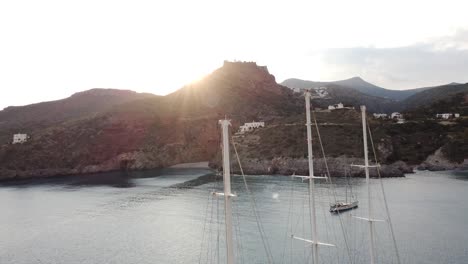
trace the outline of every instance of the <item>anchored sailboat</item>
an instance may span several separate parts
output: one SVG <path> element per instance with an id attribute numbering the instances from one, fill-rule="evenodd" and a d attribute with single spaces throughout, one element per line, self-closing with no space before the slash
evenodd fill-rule
<path id="1" fill-rule="evenodd" d="M 353 209 L 358 207 L 358 199 L 357 201 L 352 193 L 352 188 L 349 183 L 349 180 L 345 171 L 345 177 L 347 181 L 346 185 L 345 194 L 345 201 L 335 201 L 337 202 L 331 204 L 330 207 L 330 212 L 333 213 L 337 213 Z M 351 201 L 348 201 L 348 187 L 351 191 L 350 196 Z"/>

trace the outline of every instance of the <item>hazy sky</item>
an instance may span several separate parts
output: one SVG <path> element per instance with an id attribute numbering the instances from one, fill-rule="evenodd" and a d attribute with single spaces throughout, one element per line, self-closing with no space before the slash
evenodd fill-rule
<path id="1" fill-rule="evenodd" d="M 159 94 L 167 94 L 221 66 L 225 59 L 254 61 L 267 66 L 279 81 L 292 77 L 321 81 L 343 79 L 359 75 L 366 80 L 389 89 L 404 89 L 454 82 L 468 82 L 468 1 L 363 0 L 321 1 L 264 1 L 246 0 L 224 1 L 220 0 L 160 1 L 102 1 L 98 0 L 86 1 L 0 1 L 0 109 L 9 105 L 20 105 L 63 98 L 76 92 L 93 88 L 119 88 Z"/>

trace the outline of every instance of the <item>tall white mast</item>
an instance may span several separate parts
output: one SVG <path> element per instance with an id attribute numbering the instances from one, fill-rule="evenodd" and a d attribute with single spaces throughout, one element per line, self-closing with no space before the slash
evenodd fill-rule
<path id="1" fill-rule="evenodd" d="M 229 136 L 228 132 L 229 130 L 230 120 L 225 119 L 223 120 L 219 120 L 219 124 L 220 124 L 222 128 L 222 132 L 223 144 L 222 143 L 223 170 L 224 193 L 215 193 L 218 195 L 224 196 L 225 206 L 225 219 L 226 241 L 226 246 L 227 264 L 234 264 L 234 248 L 232 230 L 232 204 L 231 198 L 235 196 L 231 193 L 230 170 L 230 163 L 229 140 Z"/>
<path id="2" fill-rule="evenodd" d="M 361 106 L 362 123 L 363 135 L 364 150 L 365 164 L 364 166 L 360 165 L 353 165 L 359 167 L 366 169 L 365 170 L 366 180 L 368 196 L 368 218 L 360 217 L 354 217 L 359 219 L 368 221 L 369 225 L 370 253 L 370 263 L 373 264 L 375 263 L 374 248 L 374 233 L 373 222 L 378 222 L 382 220 L 373 219 L 372 208 L 372 204 L 370 183 L 369 168 L 372 167 L 378 167 L 378 165 L 372 166 L 369 165 L 368 153 L 367 138 L 366 112 L 366 106 Z"/>
<path id="3" fill-rule="evenodd" d="M 371 194 L 369 170 L 368 150 L 367 141 L 367 136 L 366 113 L 366 108 L 365 106 L 361 106 L 362 123 L 363 133 L 364 150 L 365 164 L 365 171 L 367 188 L 368 196 L 368 218 L 372 220 L 372 213 Z M 368 221 L 369 222 L 370 240 L 370 255 L 371 259 L 369 263 L 374 264 L 375 261 L 374 256 L 374 242 L 373 225 L 373 221 Z"/>
<path id="4" fill-rule="evenodd" d="M 308 148 L 308 154 L 309 176 L 313 177 L 314 173 L 313 160 L 312 136 L 311 131 L 311 122 L 310 103 L 310 99 L 311 95 L 309 90 L 305 93 L 306 115 L 307 136 Z M 317 236 L 316 216 L 315 199 L 315 185 L 314 180 L 312 177 L 309 182 L 309 188 L 311 199 L 311 205 L 312 217 L 311 221 L 312 227 L 312 241 L 318 241 Z M 314 264 L 318 264 L 318 244 L 314 242 L 312 252 L 314 260 Z"/>
<path id="5" fill-rule="evenodd" d="M 315 196 L 315 184 L 314 179 L 325 179 L 328 177 L 320 177 L 314 176 L 313 157 L 311 125 L 310 101 L 311 95 L 310 90 L 305 92 L 306 118 L 307 133 L 308 153 L 308 158 L 309 176 L 298 176 L 294 175 L 294 177 L 298 177 L 309 180 L 309 187 L 311 202 L 311 226 L 312 240 L 303 239 L 292 235 L 292 238 L 303 241 L 308 242 L 312 244 L 312 252 L 313 256 L 314 264 L 319 264 L 318 249 L 318 245 L 333 246 L 335 245 L 324 243 L 318 242 L 317 226 L 316 219 Z"/>

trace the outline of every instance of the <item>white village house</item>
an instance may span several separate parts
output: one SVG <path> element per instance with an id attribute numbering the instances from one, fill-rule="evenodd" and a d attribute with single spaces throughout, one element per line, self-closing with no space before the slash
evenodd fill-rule
<path id="1" fill-rule="evenodd" d="M 444 113 L 442 114 L 436 114 L 436 118 L 448 119 L 452 117 L 452 114 L 450 113 Z"/>
<path id="2" fill-rule="evenodd" d="M 436 114 L 436 118 L 448 119 L 453 117 L 456 118 L 460 117 L 460 114 L 458 113 L 444 113 L 442 114 Z"/>
<path id="3" fill-rule="evenodd" d="M 325 87 L 317 87 L 319 88 L 314 88 L 316 94 L 315 98 L 326 98 L 328 95 L 327 88 Z"/>
<path id="4" fill-rule="evenodd" d="M 398 112 L 394 112 L 391 114 L 391 118 L 393 119 L 395 118 L 399 119 L 403 119 L 403 115 Z"/>
<path id="5" fill-rule="evenodd" d="M 12 144 L 21 144 L 27 142 L 28 136 L 27 134 L 14 134 L 13 136 L 13 140 Z"/>
<path id="6" fill-rule="evenodd" d="M 301 91 L 301 89 L 299 88 L 292 88 L 293 92 L 298 93 L 302 92 Z"/>
<path id="7" fill-rule="evenodd" d="M 340 103 L 332 105 L 329 105 L 328 108 L 329 110 L 342 109 L 344 108 L 344 106 L 340 101 Z"/>
<path id="8" fill-rule="evenodd" d="M 373 114 L 374 118 L 387 118 L 387 114 L 383 113 L 375 113 Z"/>
<path id="9" fill-rule="evenodd" d="M 257 122 L 253 121 L 245 124 L 239 127 L 239 133 L 243 133 L 254 130 L 255 129 L 260 127 L 264 127 L 265 125 L 265 123 L 263 122 Z"/>

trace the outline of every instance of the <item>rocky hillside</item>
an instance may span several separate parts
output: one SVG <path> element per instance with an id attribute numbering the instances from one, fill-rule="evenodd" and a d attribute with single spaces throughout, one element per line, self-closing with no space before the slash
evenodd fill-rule
<path id="1" fill-rule="evenodd" d="M 322 108 L 327 109 L 328 105 L 336 104 L 341 102 L 346 106 L 351 106 L 359 109 L 360 105 L 366 105 L 369 112 L 374 113 L 390 113 L 396 111 L 400 109 L 398 102 L 389 99 L 378 97 L 373 96 L 362 93 L 354 89 L 345 87 L 340 85 L 330 84 L 325 89 L 327 96 L 323 98 L 318 97 L 320 96 L 315 96 L 313 100 L 314 105 Z"/>
<path id="2" fill-rule="evenodd" d="M 226 62 L 223 66 L 201 81 L 185 87 L 174 93 L 164 97 L 147 97 L 116 105 L 98 113 L 56 123 L 35 129 L 27 143 L 14 145 L 4 144 L 0 150 L 0 174 L 3 178 L 59 175 L 125 169 L 144 169 L 168 166 L 178 163 L 208 160 L 214 156 L 218 149 L 219 131 L 217 121 L 225 116 L 232 118 L 235 127 L 248 120 L 261 119 L 273 123 L 289 115 L 299 113 L 302 107 L 301 102 L 293 94 L 291 90 L 276 83 L 274 78 L 265 67 L 260 67 L 253 63 L 234 63 Z M 5 138 L 11 138 L 12 133 L 7 129 L 0 129 L 0 135 Z"/>
<path id="3" fill-rule="evenodd" d="M 465 144 L 461 144 L 455 136 L 463 134 L 466 139 L 468 131 L 464 123 L 455 123 L 449 126 L 440 124 L 435 121 L 421 122 L 408 122 L 404 124 L 396 124 L 388 120 L 376 120 L 369 117 L 370 125 L 375 143 L 378 161 L 383 164 L 382 171 L 383 176 L 390 177 L 401 176 L 405 173 L 412 171 L 410 167 L 416 167 L 426 162 L 426 159 L 441 148 L 445 159 L 452 163 L 446 168 L 453 168 L 461 165 L 468 156 L 458 150 L 467 149 Z M 244 171 L 256 174 L 272 173 L 291 174 L 295 172 L 299 174 L 307 173 L 307 159 L 306 135 L 304 125 L 305 116 L 301 115 L 289 118 L 287 122 L 258 129 L 253 132 L 235 136 L 235 141 L 241 158 Z M 346 170 L 354 176 L 363 176 L 362 170 L 349 168 L 349 164 L 363 164 L 362 130 L 359 112 L 354 110 L 341 110 L 329 112 L 316 112 L 315 114 L 329 167 L 332 176 L 343 176 Z M 317 131 L 313 128 L 313 135 L 315 162 L 315 168 L 318 174 L 326 174 L 325 160 L 322 155 Z M 235 172 L 240 172 L 235 160 L 233 166 Z M 370 175 L 377 176 L 376 171 L 372 170 Z M 432 166 L 425 166 L 430 169 L 438 167 Z M 371 151 L 370 158 L 375 159 Z M 459 147 L 454 147 L 455 143 Z"/>
<path id="4" fill-rule="evenodd" d="M 431 105 L 437 108 L 434 104 L 438 102 L 456 100 L 458 99 L 460 101 L 456 105 L 465 101 L 465 97 L 468 96 L 468 84 L 450 84 L 448 85 L 434 87 L 413 95 L 402 102 L 402 108 L 406 109 L 407 111 L 422 107 L 428 108 Z M 435 109 L 441 111 L 446 111 L 450 109 Z"/>
<path id="5" fill-rule="evenodd" d="M 443 126 L 443 130 L 439 133 L 449 138 L 441 147 L 425 161 L 423 167 L 436 168 L 448 168 L 455 167 L 452 163 L 468 163 L 468 118 L 468 94 L 467 85 L 457 85 L 457 87 L 445 87 L 441 89 L 442 94 L 437 90 L 432 91 L 428 90 L 418 98 L 410 98 L 422 102 L 430 102 L 427 104 L 421 104 L 417 107 L 411 107 L 403 113 L 408 119 L 426 123 L 437 123 Z M 447 120 L 437 119 L 435 115 L 439 113 L 456 113 L 460 114 L 460 118 L 451 118 Z M 441 99 L 434 102 L 434 97 Z"/>
<path id="6" fill-rule="evenodd" d="M 347 106 L 352 106 L 358 109 L 360 105 L 366 105 L 369 111 L 375 113 L 389 113 L 401 110 L 400 102 L 392 99 L 371 95 L 372 93 L 361 92 L 362 89 L 356 89 L 350 86 L 346 86 L 347 82 L 344 81 L 352 81 L 352 79 L 348 80 L 328 83 L 320 82 L 303 81 L 296 79 L 289 79 L 281 83 L 284 85 L 296 91 L 300 90 L 321 87 L 322 96 L 314 96 L 314 103 L 321 108 L 326 108 L 332 104 L 342 103 Z M 370 85 L 368 90 L 377 89 L 384 89 L 374 86 L 377 88 L 370 88 Z M 317 89 L 313 89 L 313 91 L 317 91 Z"/>
<path id="7" fill-rule="evenodd" d="M 133 91 L 112 89 L 92 89 L 87 91 L 77 93 L 65 99 L 22 106 L 12 106 L 0 111 L 0 145 L 11 141 L 11 134 L 20 132 L 27 133 L 31 133 L 65 121 L 81 118 L 108 110 L 113 106 L 142 98 L 159 97 L 151 94 L 137 93 Z"/>
<path id="8" fill-rule="evenodd" d="M 424 107 L 428 110 L 431 110 L 427 107 L 441 101 L 447 101 L 455 96 L 462 97 L 468 94 L 468 84 L 451 83 L 446 85 L 405 90 L 390 90 L 379 87 L 365 81 L 358 77 L 355 77 L 350 79 L 331 82 L 316 82 L 297 79 L 288 79 L 282 82 L 282 84 L 292 89 L 298 90 L 322 87 L 328 92 L 329 96 L 322 99 L 330 99 L 329 102 L 333 103 L 342 102 L 352 106 L 363 104 L 367 106 L 370 112 L 379 112 L 390 113 L 396 111 L 411 111 L 418 108 Z M 328 102 L 324 101 L 318 103 L 325 106 Z M 446 107 L 435 107 L 438 108 L 448 108 Z"/>
<path id="9" fill-rule="evenodd" d="M 234 137 L 247 173 L 288 173 L 292 171 L 302 172 L 305 168 L 304 97 L 277 83 L 266 67 L 250 62 L 225 62 L 223 66 L 198 82 L 188 85 L 167 96 L 141 95 L 125 91 L 123 98 L 108 96 L 120 92 L 98 89 L 78 94 L 63 100 L 18 108 L 9 108 L 0 113 L 0 139 L 4 139 L 0 147 L 0 179 L 49 176 L 118 170 L 129 170 L 159 168 L 179 163 L 211 160 L 213 165 L 219 164 L 219 129 L 218 120 L 227 117 L 232 120 L 232 133 L 243 123 L 255 120 L 266 121 L 266 127 L 244 135 Z M 446 126 L 433 121 L 429 123 L 411 122 L 401 125 L 395 124 L 391 121 L 371 120 L 379 159 L 385 165 L 384 176 L 399 176 L 410 170 L 407 165 L 419 165 L 440 148 L 442 155 L 456 162 L 464 159 L 464 153 L 460 154 L 454 147 L 453 135 L 463 135 L 466 123 L 456 123 Z M 334 175 L 341 175 L 350 162 L 362 163 L 361 131 L 358 111 L 349 109 L 316 113 L 325 149 Z M 356 106 L 364 102 L 378 111 L 384 111 L 385 103 L 392 100 L 372 102 L 372 97 L 356 91 L 352 93 L 337 84 L 327 90 L 329 98 L 319 96 L 312 102 L 315 107 L 326 106 L 340 94 L 344 103 Z M 31 138 L 24 144 L 10 144 L 12 133 L 27 132 Z M 322 174 L 325 166 L 317 159 L 317 167 Z M 52 115 L 45 117 L 39 113 L 51 111 Z M 354 176 L 362 175 L 360 171 L 351 171 Z M 320 151 L 315 148 L 315 152 L 320 158 Z M 15 118 L 23 121 L 15 123 Z M 131 100 L 127 95 L 134 95 Z"/>

